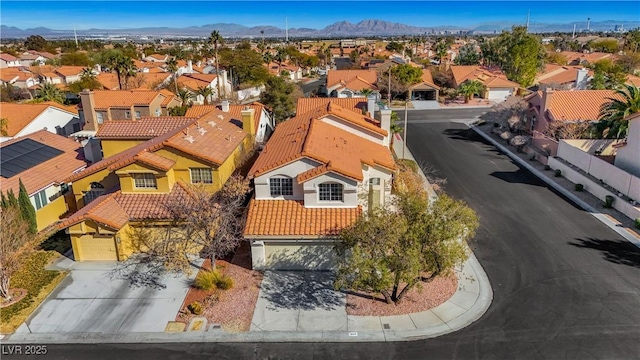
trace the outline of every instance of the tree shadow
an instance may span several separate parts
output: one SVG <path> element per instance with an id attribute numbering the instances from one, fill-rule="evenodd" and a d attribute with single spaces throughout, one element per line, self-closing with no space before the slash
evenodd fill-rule
<path id="1" fill-rule="evenodd" d="M 519 168 L 515 171 L 495 171 L 489 174 L 489 175 L 509 183 L 517 183 L 538 186 L 543 187 L 547 187 L 544 183 L 527 171 L 522 169 L 523 168 Z"/>
<path id="2" fill-rule="evenodd" d="M 264 276 L 261 287 L 262 295 L 270 303 L 265 307 L 269 310 L 275 311 L 279 309 L 300 310 L 312 310 L 316 309 L 327 310 L 333 310 L 345 306 L 345 299 L 344 295 L 333 289 L 333 279 L 334 275 L 330 272 L 310 271 L 267 271 Z"/>
<path id="3" fill-rule="evenodd" d="M 613 263 L 640 268 L 640 248 L 624 240 L 609 240 L 589 238 L 584 239 L 576 238 L 577 242 L 568 242 L 570 245 L 581 248 L 586 248 L 600 251 L 604 259 Z"/>

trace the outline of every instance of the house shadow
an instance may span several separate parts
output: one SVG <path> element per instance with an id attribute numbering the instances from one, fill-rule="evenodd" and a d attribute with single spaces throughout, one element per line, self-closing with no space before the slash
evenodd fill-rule
<path id="1" fill-rule="evenodd" d="M 269 271 L 265 273 L 261 287 L 262 297 L 270 303 L 266 306 L 268 310 L 277 311 L 278 309 L 299 310 L 334 310 L 345 306 L 345 299 L 344 295 L 333 289 L 333 280 L 334 276 L 332 272 L 310 271 Z"/>
<path id="2" fill-rule="evenodd" d="M 445 129 L 442 133 L 451 139 L 464 141 L 471 142 L 476 142 L 485 145 L 485 151 L 493 153 L 499 155 L 503 155 L 503 152 L 496 147 L 474 131 L 474 130 L 470 128 L 458 129 L 452 129 Z"/>
<path id="3" fill-rule="evenodd" d="M 624 240 L 610 240 L 590 238 L 582 239 L 578 238 L 573 242 L 567 242 L 572 246 L 600 251 L 604 259 L 613 263 L 640 268 L 640 248 Z"/>
<path id="4" fill-rule="evenodd" d="M 489 175 L 509 183 L 517 183 L 538 186 L 543 187 L 547 187 L 544 183 L 537 178 L 532 175 L 527 171 L 522 169 L 523 168 L 519 168 L 515 171 L 495 171 L 489 174 Z"/>

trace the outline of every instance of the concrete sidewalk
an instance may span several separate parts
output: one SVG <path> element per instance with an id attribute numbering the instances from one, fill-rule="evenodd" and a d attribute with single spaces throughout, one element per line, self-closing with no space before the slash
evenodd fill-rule
<path id="1" fill-rule="evenodd" d="M 432 309 L 417 313 L 393 316 L 346 316 L 345 326 L 335 330 L 325 330 L 321 327 L 315 326 L 310 332 L 300 328 L 295 331 L 258 331 L 254 326 L 250 332 L 238 333 L 230 333 L 211 327 L 206 331 L 170 333 L 68 333 L 42 333 L 38 334 L 18 333 L 7 336 L 2 343 L 50 343 L 124 343 L 183 342 L 357 342 L 406 341 L 436 337 L 462 329 L 479 319 L 488 309 L 492 301 L 493 293 L 487 275 L 472 252 L 469 258 L 461 267 L 454 269 L 458 280 L 458 287 L 453 296 L 444 303 Z M 401 137 L 397 136 L 394 140 L 394 150 L 400 158 L 404 147 L 404 158 L 414 160 L 413 156 L 406 147 Z M 261 328 L 265 325 L 266 315 L 262 314 L 256 318 Z M 430 195 L 436 196 L 435 192 L 429 187 Z M 323 321 L 317 318 L 312 321 Z"/>

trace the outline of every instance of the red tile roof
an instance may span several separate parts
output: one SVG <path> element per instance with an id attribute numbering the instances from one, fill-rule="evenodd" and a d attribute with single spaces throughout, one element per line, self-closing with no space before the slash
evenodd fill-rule
<path id="1" fill-rule="evenodd" d="M 146 164 L 162 170 L 166 171 L 172 168 L 176 161 L 171 159 L 168 159 L 155 153 L 147 152 L 143 152 L 134 156 L 134 160 L 139 161 Z"/>
<path id="2" fill-rule="evenodd" d="M 229 114 L 235 119 L 242 121 L 241 111 L 248 107 L 254 109 L 254 128 L 256 132 L 260 129 L 258 127 L 262 113 L 266 106 L 258 102 L 252 102 L 254 103 L 243 105 L 237 105 L 233 104 L 229 105 Z M 194 105 L 189 108 L 185 114 L 185 117 L 190 117 L 199 118 L 205 115 L 210 113 L 216 109 L 221 111 L 222 109 L 221 105 Z"/>
<path id="3" fill-rule="evenodd" d="M 342 81 L 346 83 L 357 77 L 360 77 L 364 81 L 370 84 L 375 84 L 377 81 L 377 72 L 374 70 L 330 70 L 327 74 L 327 88 L 333 87 Z"/>
<path id="4" fill-rule="evenodd" d="M 500 69 L 473 65 L 453 65 L 451 69 L 455 82 L 458 86 L 468 80 L 477 80 L 484 84 L 487 88 L 504 87 L 511 87 L 513 88 L 520 87 L 520 85 L 507 79 Z"/>
<path id="5" fill-rule="evenodd" d="M 613 98 L 620 97 L 612 90 L 575 90 L 573 91 L 553 91 L 551 94 L 550 104 L 547 108 L 549 112 L 555 120 L 598 120 L 601 105 L 605 103 L 609 102 L 609 98 Z"/>
<path id="6" fill-rule="evenodd" d="M 94 90 L 95 109 L 100 110 L 105 110 L 109 108 L 113 108 L 124 107 L 129 108 L 136 105 L 145 106 L 149 106 L 156 98 L 161 97 L 164 101 L 166 96 L 157 91 L 143 90 Z"/>
<path id="7" fill-rule="evenodd" d="M 362 211 L 360 207 L 352 208 L 305 208 L 302 201 L 286 200 L 253 200 L 249 202 L 247 220 L 244 232 L 245 237 L 266 236 L 336 236 L 342 229 L 351 225 L 361 216 Z"/>
<path id="8" fill-rule="evenodd" d="M 60 183 L 75 172 L 88 165 L 84 158 L 81 144 L 70 139 L 41 129 L 40 131 L 4 142 L 0 143 L 0 156 L 2 156 L 2 148 L 25 139 L 30 139 L 63 151 L 64 153 L 44 162 L 30 168 L 10 178 L 0 177 L 2 191 L 7 191 L 11 188 L 17 195 L 19 188 L 19 178 L 23 182 L 30 195 L 38 191 L 53 183 Z"/>
<path id="9" fill-rule="evenodd" d="M 321 107 L 326 107 L 330 101 L 331 102 L 353 112 L 360 113 L 367 108 L 367 100 L 364 98 L 300 98 L 297 103 L 296 114 L 302 114 Z"/>
<path id="10" fill-rule="evenodd" d="M 184 127 L 188 123 L 195 121 L 195 117 L 144 117 L 139 120 L 119 120 L 107 121 L 101 125 L 95 136 L 102 139 L 150 139 L 180 127 Z"/>
<path id="11" fill-rule="evenodd" d="M 25 128 L 29 124 L 49 108 L 54 108 L 77 115 L 77 110 L 71 107 L 66 106 L 51 102 L 40 103 L 36 104 L 29 104 L 7 103 L 2 102 L 0 105 L 0 115 L 8 120 L 7 129 L 7 136 L 13 137 Z"/>

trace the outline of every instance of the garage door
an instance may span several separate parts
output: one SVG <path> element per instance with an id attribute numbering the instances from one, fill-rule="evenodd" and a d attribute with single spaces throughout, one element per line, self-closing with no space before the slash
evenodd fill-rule
<path id="1" fill-rule="evenodd" d="M 513 91 L 512 89 L 504 88 L 498 88 L 494 89 L 489 90 L 489 96 L 488 96 L 490 100 L 504 100 L 508 97 L 512 95 Z"/>
<path id="2" fill-rule="evenodd" d="M 333 244 L 321 243 L 288 244 L 286 243 L 265 243 L 265 264 L 267 269 L 280 270 L 330 270 L 335 267 L 336 255 L 334 249 Z"/>
<path id="3" fill-rule="evenodd" d="M 78 244 L 80 248 L 81 261 L 92 260 L 117 260 L 116 244 L 113 237 L 94 237 L 90 235 L 84 235 L 79 239 Z"/>

